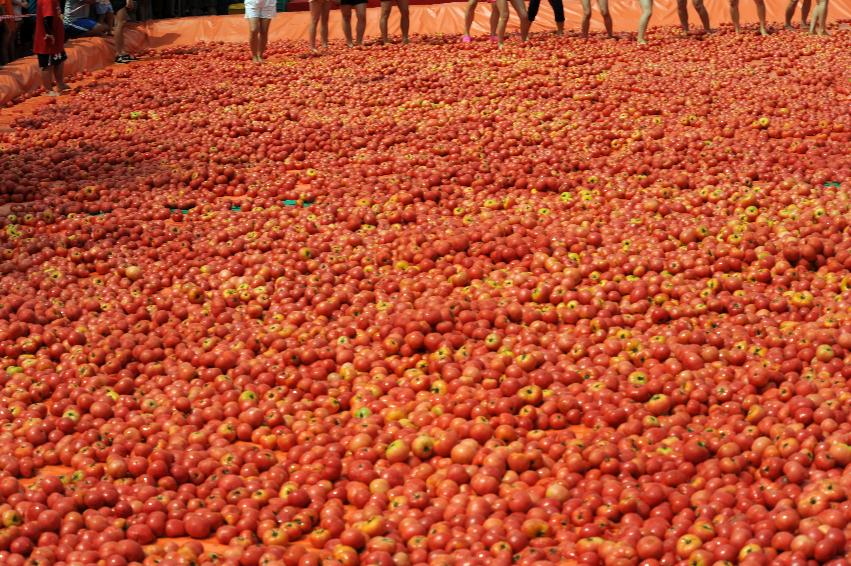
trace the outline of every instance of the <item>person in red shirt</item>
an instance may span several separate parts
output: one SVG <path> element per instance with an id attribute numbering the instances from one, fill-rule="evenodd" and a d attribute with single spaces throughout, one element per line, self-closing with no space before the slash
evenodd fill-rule
<path id="1" fill-rule="evenodd" d="M 60 92 L 69 90 L 63 79 L 63 66 L 67 56 L 64 50 L 64 25 L 58 0 L 37 0 L 36 21 L 36 26 L 33 47 L 33 52 L 37 55 L 43 83 L 45 89 L 50 96 L 57 96 Z"/>

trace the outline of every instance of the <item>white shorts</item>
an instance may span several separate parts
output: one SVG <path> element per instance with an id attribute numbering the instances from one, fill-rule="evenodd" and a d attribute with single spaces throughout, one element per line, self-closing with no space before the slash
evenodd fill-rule
<path id="1" fill-rule="evenodd" d="M 244 3 L 245 9 L 245 18 L 250 19 L 255 18 L 272 19 L 276 13 L 276 0 L 248 0 Z"/>

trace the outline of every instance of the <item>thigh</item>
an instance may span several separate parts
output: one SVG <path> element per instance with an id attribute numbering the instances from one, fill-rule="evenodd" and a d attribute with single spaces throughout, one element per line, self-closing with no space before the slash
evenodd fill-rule
<path id="1" fill-rule="evenodd" d="M 362 2 L 356 5 L 355 4 L 355 9 L 356 13 L 359 18 L 363 18 L 366 16 L 367 8 L 368 5 L 367 2 Z"/>
<path id="2" fill-rule="evenodd" d="M 397 0 L 397 4 L 401 12 L 407 12 L 409 9 L 409 0 Z"/>
<path id="3" fill-rule="evenodd" d="M 607 13 L 608 11 L 608 0 L 597 0 L 597 3 L 599 8 L 602 13 Z"/>
<path id="4" fill-rule="evenodd" d="M 340 6 L 341 16 L 345 18 L 349 18 L 351 16 L 352 10 L 352 5 L 344 3 L 341 3 Z"/>

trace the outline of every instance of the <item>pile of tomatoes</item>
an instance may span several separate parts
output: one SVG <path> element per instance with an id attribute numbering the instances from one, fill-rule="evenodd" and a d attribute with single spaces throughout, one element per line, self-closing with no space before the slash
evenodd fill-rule
<path id="1" fill-rule="evenodd" d="M 133 67 L 97 72 L 80 91 L 19 120 L 0 139 L 2 213 L 0 237 L 0 564 L 22 564 L 459 565 L 558 564 L 846 564 L 851 548 L 851 198 L 851 118 L 848 113 L 851 33 L 837 29 L 827 40 L 784 31 L 766 38 L 719 33 L 694 40 L 663 29 L 648 49 L 629 42 L 541 37 L 498 51 L 487 41 L 459 44 L 456 37 L 424 36 L 411 44 L 302 56 L 296 44 L 274 44 L 267 65 L 254 65 L 234 46 L 214 44 L 159 51 Z"/>

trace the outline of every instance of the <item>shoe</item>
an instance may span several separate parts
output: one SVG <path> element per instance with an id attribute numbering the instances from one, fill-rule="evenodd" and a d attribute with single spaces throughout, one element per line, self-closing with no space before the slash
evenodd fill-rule
<path id="1" fill-rule="evenodd" d="M 140 59 L 130 54 L 126 54 L 124 57 L 131 62 L 137 61 L 141 60 Z"/>
<path id="2" fill-rule="evenodd" d="M 127 55 L 119 55 L 115 57 L 115 63 L 120 64 L 129 64 L 131 61 Z"/>
<path id="3" fill-rule="evenodd" d="M 462 38 L 462 42 L 465 43 L 470 43 L 472 40 L 471 36 L 467 35 L 463 35 Z"/>

